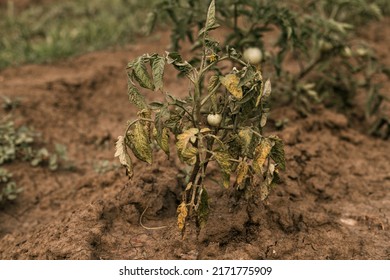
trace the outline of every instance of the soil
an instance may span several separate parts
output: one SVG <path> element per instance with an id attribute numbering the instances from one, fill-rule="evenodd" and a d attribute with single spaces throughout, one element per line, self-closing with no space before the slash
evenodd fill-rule
<path id="1" fill-rule="evenodd" d="M 163 153 L 156 153 L 154 164 L 150 165 L 135 161 L 135 177 L 129 182 L 123 168 L 98 173 L 95 164 L 103 160 L 118 162 L 113 157 L 116 138 L 123 133 L 127 120 L 136 117 L 136 109 L 128 102 L 125 66 L 130 59 L 145 52 L 163 52 L 168 46 L 169 34 L 161 30 L 158 36 L 143 38 L 124 49 L 91 53 L 50 65 L 29 65 L 0 71 L 0 95 L 21 99 L 21 105 L 11 113 L 16 123 L 30 126 L 42 134 L 38 144 L 52 150 L 56 142 L 65 145 L 76 170 L 62 168 L 53 172 L 44 167 L 33 167 L 21 162 L 7 165 L 18 184 L 24 189 L 15 202 L 5 205 L 0 211 L 0 259 L 390 259 L 390 146 L 388 141 L 368 136 L 351 124 L 351 120 L 339 113 L 320 107 L 311 116 L 304 118 L 291 108 L 276 108 L 272 111 L 271 122 L 283 118 L 290 119 L 282 130 L 267 132 L 279 135 L 285 142 L 288 169 L 282 175 L 283 183 L 274 190 L 266 202 L 239 199 L 209 179 L 207 185 L 211 199 L 211 212 L 207 225 L 199 231 L 189 224 L 183 237 L 176 226 L 176 210 L 182 190 L 176 173 L 186 167 L 172 157 L 168 160 Z M 177 79 L 173 72 L 166 72 L 167 82 L 174 94 L 184 96 L 188 85 Z M 384 36 L 375 43 L 387 48 L 389 37 Z M 209 175 L 211 179 L 217 175 L 213 168 Z M 155 98 L 155 93 L 146 93 L 149 99 Z M 382 26 L 380 32 L 389 32 Z"/>

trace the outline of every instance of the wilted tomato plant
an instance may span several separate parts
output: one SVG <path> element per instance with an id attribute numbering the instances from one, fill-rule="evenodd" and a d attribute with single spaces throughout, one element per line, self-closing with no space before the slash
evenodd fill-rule
<path id="1" fill-rule="evenodd" d="M 152 54 L 145 54 L 128 63 L 128 95 L 130 100 L 139 110 L 137 119 L 129 122 L 123 135 L 118 137 L 115 155 L 126 168 L 127 175 L 131 178 L 133 174 L 133 169 L 130 151 L 139 160 L 152 164 L 153 158 L 153 143 L 156 143 L 169 157 L 170 153 L 169 137 L 173 136 L 178 156 L 182 162 L 190 166 L 191 170 L 183 187 L 182 201 L 178 208 L 178 226 L 183 231 L 188 217 L 194 217 L 199 227 L 206 223 L 209 212 L 209 200 L 205 180 L 208 163 L 215 161 L 221 170 L 221 184 L 226 188 L 232 187 L 238 191 L 245 192 L 246 197 L 258 197 L 265 200 L 272 188 L 279 180 L 279 170 L 285 168 L 283 141 L 276 136 L 264 136 L 263 131 L 269 111 L 267 101 L 271 93 L 271 80 L 264 80 L 259 65 L 249 63 L 233 48 L 221 49 L 218 42 L 210 36 L 210 32 L 218 27 L 215 17 L 215 1 L 212 1 L 208 9 L 205 26 L 200 30 L 198 35 L 203 44 L 201 62 L 197 69 L 175 52 L 168 52 L 164 55 Z M 188 96 L 183 99 L 173 96 L 164 90 L 164 70 L 167 65 L 171 65 L 188 79 L 191 85 Z M 165 95 L 165 102 L 156 102 L 148 103 L 140 92 L 139 87 L 160 92 Z"/>

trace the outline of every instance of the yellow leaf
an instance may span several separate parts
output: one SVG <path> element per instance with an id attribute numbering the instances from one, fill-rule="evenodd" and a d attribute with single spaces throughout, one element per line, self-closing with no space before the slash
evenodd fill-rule
<path id="1" fill-rule="evenodd" d="M 196 160 L 196 157 L 198 152 L 196 148 L 191 145 L 190 140 L 195 138 L 196 141 L 196 134 L 199 133 L 199 129 L 195 128 L 191 128 L 178 135 L 177 138 L 176 146 L 177 148 L 179 153 L 179 157 L 185 162 L 191 165 L 195 164 Z"/>
<path id="2" fill-rule="evenodd" d="M 190 165 L 194 165 L 196 162 L 196 157 L 198 153 L 198 151 L 194 146 L 193 148 L 192 146 L 187 148 L 180 153 L 180 157 L 182 160 L 183 161 Z"/>
<path id="3" fill-rule="evenodd" d="M 262 173 L 262 167 L 271 151 L 273 144 L 273 142 L 266 138 L 263 138 L 260 143 L 255 149 L 253 164 L 254 171 L 259 175 L 263 174 Z"/>
<path id="4" fill-rule="evenodd" d="M 238 87 L 238 86 L 240 79 L 234 74 L 229 74 L 225 76 L 221 76 L 220 79 L 221 82 L 227 89 L 237 100 L 241 100 L 243 96 L 243 92 L 241 87 Z"/>
<path id="5" fill-rule="evenodd" d="M 137 158 L 150 164 L 152 163 L 152 149 L 150 145 L 150 140 L 149 135 L 146 130 L 145 132 L 145 128 L 139 121 L 134 124 L 134 125 L 129 131 L 128 138 L 129 136 L 130 142 L 130 147 L 134 154 Z"/>
<path id="6" fill-rule="evenodd" d="M 183 231 L 183 230 L 185 226 L 185 221 L 188 214 L 187 206 L 186 206 L 185 202 L 182 202 L 178 207 L 177 209 L 178 217 L 177 223 L 180 230 Z"/>
<path id="7" fill-rule="evenodd" d="M 231 157 L 229 153 L 224 151 L 219 151 L 221 152 L 216 152 L 215 151 L 214 156 L 221 169 L 223 173 L 229 174 L 232 172 L 231 167 L 232 167 L 231 164 L 230 159 Z"/>
<path id="8" fill-rule="evenodd" d="M 222 174 L 223 180 L 223 187 L 227 189 L 228 187 L 229 189 L 230 183 L 230 175 L 225 173 Z"/>
<path id="9" fill-rule="evenodd" d="M 125 167 L 126 167 L 126 173 L 129 177 L 130 179 L 133 175 L 133 167 L 131 159 L 127 153 L 124 141 L 124 137 L 123 136 L 119 136 L 117 141 L 116 144 L 116 148 L 115 157 L 118 157 L 121 164 Z"/>
<path id="10" fill-rule="evenodd" d="M 249 166 L 248 165 L 245 161 L 241 161 L 238 166 L 237 169 L 237 177 L 236 181 L 238 186 L 241 186 L 242 184 L 245 180 L 247 176 L 249 170 Z"/>

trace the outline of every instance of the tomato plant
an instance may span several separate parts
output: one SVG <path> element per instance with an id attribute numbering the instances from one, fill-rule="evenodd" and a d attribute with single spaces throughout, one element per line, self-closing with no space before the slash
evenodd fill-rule
<path id="1" fill-rule="evenodd" d="M 233 188 L 237 191 L 244 192 L 246 196 L 266 199 L 274 185 L 279 182 L 279 171 L 285 168 L 283 141 L 275 135 L 265 136 L 263 132 L 269 110 L 268 101 L 271 94 L 271 83 L 269 79 L 265 80 L 257 60 L 247 62 L 235 48 L 221 48 L 219 42 L 211 36 L 212 31 L 219 27 L 215 14 L 215 1 L 211 1 L 208 11 L 205 25 L 199 31 L 198 36 L 202 44 L 202 53 L 200 64 L 196 67 L 186 61 L 176 52 L 168 52 L 164 55 L 154 54 L 144 54 L 128 63 L 128 98 L 139 110 L 137 119 L 129 122 L 123 135 L 119 136 L 116 146 L 116 155 L 124 166 L 129 177 L 133 177 L 132 155 L 144 162 L 153 164 L 153 142 L 170 157 L 170 149 L 169 140 L 172 136 L 176 147 L 177 155 L 182 162 L 190 166 L 191 170 L 183 187 L 182 201 L 178 208 L 178 226 L 183 231 L 188 217 L 195 217 L 198 226 L 202 226 L 206 223 L 209 212 L 209 200 L 205 180 L 209 162 L 216 162 L 221 172 L 221 185 L 226 188 Z M 164 71 L 166 66 L 171 66 L 187 78 L 191 85 L 188 95 L 184 98 L 178 98 L 164 90 Z M 140 92 L 139 87 L 159 92 L 165 96 L 165 102 L 148 102 Z"/>

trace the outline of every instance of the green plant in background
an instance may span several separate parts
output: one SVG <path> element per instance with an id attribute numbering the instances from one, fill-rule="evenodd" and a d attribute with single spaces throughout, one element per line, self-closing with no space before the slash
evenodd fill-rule
<path id="1" fill-rule="evenodd" d="M 116 163 L 113 163 L 107 160 L 100 160 L 93 163 L 93 168 L 96 173 L 100 174 L 104 174 L 113 170 L 118 170 L 121 166 L 121 165 L 115 162 Z"/>
<path id="2" fill-rule="evenodd" d="M 294 104 L 298 110 L 304 114 L 310 114 L 315 103 L 321 103 L 338 108 L 344 113 L 356 103 L 355 98 L 360 90 L 367 92 L 363 118 L 364 116 L 373 134 L 389 135 L 388 117 L 383 115 L 381 108 L 386 99 L 374 78 L 382 73 L 389 75 L 389 68 L 379 62 L 375 54 L 364 41 L 356 40 L 356 30 L 373 20 L 380 20 L 384 14 L 389 14 L 390 1 L 350 0 L 321 0 L 317 1 L 303 0 L 288 1 L 254 0 L 229 0 L 221 1 L 216 16 L 227 30 L 225 40 L 222 46 L 231 46 L 242 51 L 253 47 L 261 49 L 262 67 L 271 70 L 280 82 L 276 85 L 274 98 L 278 102 Z M 171 20 L 173 24 L 171 38 L 173 50 L 179 49 L 181 42 L 187 39 L 192 42 L 195 50 L 202 45 L 194 35 L 200 28 L 204 17 L 201 12 L 204 5 L 204 1 L 180 0 L 174 1 L 164 0 L 156 4 L 156 9 L 148 15 L 148 30 L 152 30 L 157 19 L 163 15 Z M 197 55 L 190 62 L 199 64 L 199 56 Z M 270 47 L 268 42 L 273 40 L 274 42 Z M 370 122 L 374 115 L 374 123 Z M 378 129 L 385 130 L 380 133 Z"/>
<path id="3" fill-rule="evenodd" d="M 19 194 L 22 190 L 23 189 L 17 187 L 16 183 L 14 182 L 12 178 L 12 174 L 10 173 L 5 169 L 0 167 L 0 205 L 6 201 L 11 201 L 15 199 L 16 199 L 18 192 Z"/>
<path id="4" fill-rule="evenodd" d="M 202 44 L 202 53 L 199 66 L 195 67 L 185 60 L 176 52 L 168 52 L 163 56 L 156 54 L 145 54 L 128 63 L 128 93 L 130 101 L 139 108 L 137 119 L 128 123 L 125 133 L 118 138 L 115 155 L 126 168 L 127 173 L 130 178 L 134 175 L 130 151 L 140 160 L 151 164 L 153 160 L 153 142 L 170 157 L 169 137 L 173 135 L 178 157 L 184 163 L 190 166 L 190 171 L 186 179 L 181 203 L 178 208 L 178 227 L 184 229 L 186 220 L 190 217 L 195 219 L 199 227 L 206 223 L 209 209 L 207 188 L 205 182 L 209 162 L 217 162 L 221 172 L 221 185 L 227 189 L 232 185 L 237 192 L 245 194 L 246 198 L 260 197 L 262 200 L 266 199 L 270 191 L 279 180 L 279 170 L 285 168 L 283 141 L 275 136 L 264 136 L 263 131 L 269 111 L 268 102 L 271 92 L 271 81 L 264 79 L 258 65 L 252 65 L 243 60 L 239 52 L 232 48 L 221 49 L 219 44 L 209 33 L 218 27 L 215 11 L 215 2 L 211 0 L 205 26 L 199 30 L 198 37 Z M 187 97 L 183 99 L 178 98 L 165 91 L 163 77 L 166 64 L 172 66 L 190 82 L 191 86 Z M 161 92 L 165 97 L 165 102 L 156 102 L 148 103 L 140 92 L 139 87 Z M 257 57 L 250 57 L 254 62 Z"/>
<path id="5" fill-rule="evenodd" d="M 67 158 L 66 153 L 66 148 L 62 145 L 56 144 L 54 153 L 50 153 L 46 148 L 36 148 L 35 141 L 37 134 L 27 127 L 25 126 L 15 127 L 14 122 L 10 121 L 9 118 L 0 119 L 0 203 L 6 200 L 13 200 L 22 189 L 17 187 L 16 182 L 12 179 L 12 175 L 7 170 L 1 166 L 19 160 L 29 162 L 31 166 L 47 166 L 52 172 L 58 169 L 60 164 L 67 169 L 71 168 L 70 162 Z"/>
<path id="6" fill-rule="evenodd" d="M 14 1 L 10 0 L 6 9 L 0 11 L 0 69 L 12 65 L 30 62 L 36 63 L 49 62 L 60 58 L 105 48 L 115 45 L 127 43 L 134 39 L 134 34 L 142 27 L 146 8 L 154 4 L 154 0 L 145 1 L 127 0 L 82 0 L 58 1 L 45 5 L 34 5 L 20 12 L 16 11 Z"/>

